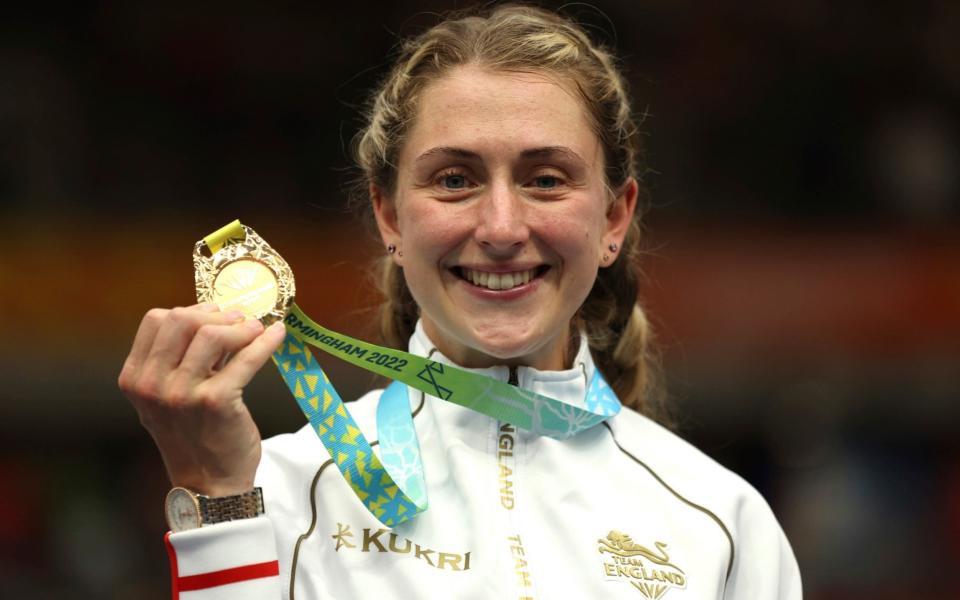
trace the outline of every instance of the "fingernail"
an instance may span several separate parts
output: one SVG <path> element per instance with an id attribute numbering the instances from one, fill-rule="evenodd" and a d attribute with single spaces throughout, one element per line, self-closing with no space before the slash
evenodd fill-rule
<path id="1" fill-rule="evenodd" d="M 254 331 L 259 331 L 263 327 L 261 321 L 254 319 L 253 319 L 244 322 L 242 326 Z"/>
<path id="2" fill-rule="evenodd" d="M 227 317 L 234 321 L 238 321 L 244 319 L 245 317 L 244 313 L 240 311 L 234 310 L 227 313 Z"/>
<path id="3" fill-rule="evenodd" d="M 282 321 L 278 321 L 274 323 L 269 327 L 269 330 L 273 333 L 281 331 L 284 331 L 285 329 L 284 325 Z"/>
<path id="4" fill-rule="evenodd" d="M 207 312 L 214 312 L 219 310 L 219 306 L 215 303 L 211 302 L 206 302 L 199 305 L 200 310 Z"/>

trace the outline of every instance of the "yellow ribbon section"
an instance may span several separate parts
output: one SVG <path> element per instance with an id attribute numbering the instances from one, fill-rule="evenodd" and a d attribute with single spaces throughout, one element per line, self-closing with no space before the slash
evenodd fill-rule
<path id="1" fill-rule="evenodd" d="M 203 238 L 204 242 L 210 250 L 211 254 L 214 254 L 222 248 L 228 240 L 233 239 L 243 240 L 245 237 L 245 233 L 239 219 L 237 219 Z"/>

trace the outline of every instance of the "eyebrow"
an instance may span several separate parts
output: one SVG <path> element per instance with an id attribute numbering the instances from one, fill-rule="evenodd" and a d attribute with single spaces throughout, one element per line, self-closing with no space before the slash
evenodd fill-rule
<path id="1" fill-rule="evenodd" d="M 461 148 L 446 146 L 440 146 L 429 149 L 421 154 L 416 159 L 417 162 L 439 155 L 452 156 L 465 159 L 479 159 L 479 154 Z"/>
<path id="2" fill-rule="evenodd" d="M 586 161 L 570 148 L 563 146 L 546 146 L 548 147 L 535 148 L 523 151 L 521 154 L 524 158 L 547 158 L 555 156 L 560 156 L 577 161 L 585 165 Z"/>
<path id="3" fill-rule="evenodd" d="M 547 158 L 555 156 L 560 156 L 568 158 L 586 165 L 586 161 L 570 148 L 563 146 L 547 146 L 529 149 L 521 151 L 521 157 L 526 159 L 535 158 Z M 428 159 L 437 155 L 442 155 L 451 156 L 463 159 L 476 160 L 480 158 L 479 154 L 462 148 L 447 146 L 439 146 L 427 150 L 421 154 L 416 158 L 417 162 Z"/>

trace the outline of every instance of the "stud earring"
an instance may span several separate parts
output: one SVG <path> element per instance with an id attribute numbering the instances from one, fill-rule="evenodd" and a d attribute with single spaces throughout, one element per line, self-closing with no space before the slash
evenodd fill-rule
<path id="1" fill-rule="evenodd" d="M 613 253 L 617 252 L 618 246 L 616 243 L 610 243 L 608 247 L 611 252 Z"/>
<path id="2" fill-rule="evenodd" d="M 387 253 L 393 255 L 396 250 L 396 246 L 393 244 L 389 244 L 387 247 Z"/>
<path id="3" fill-rule="evenodd" d="M 602 263 L 605 264 L 607 263 L 610 257 L 608 255 L 604 254 L 602 258 Z"/>

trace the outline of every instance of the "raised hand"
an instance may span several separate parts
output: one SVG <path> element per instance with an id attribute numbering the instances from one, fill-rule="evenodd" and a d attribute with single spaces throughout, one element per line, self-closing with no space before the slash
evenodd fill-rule
<path id="1" fill-rule="evenodd" d="M 260 433 L 243 400 L 243 389 L 279 345 L 284 336 L 284 326 L 279 322 L 265 329 L 258 320 L 245 320 L 240 312 L 221 312 L 215 304 L 202 304 L 184 308 L 152 309 L 144 316 L 118 380 L 119 386 L 137 410 L 141 422 L 154 438 L 172 483 L 213 497 L 237 494 L 251 489 L 261 454 Z"/>

